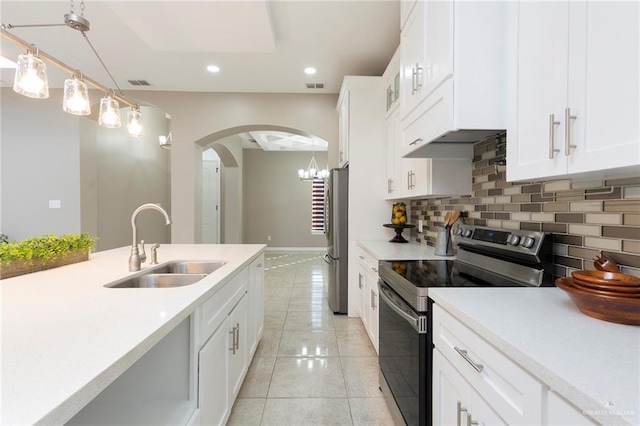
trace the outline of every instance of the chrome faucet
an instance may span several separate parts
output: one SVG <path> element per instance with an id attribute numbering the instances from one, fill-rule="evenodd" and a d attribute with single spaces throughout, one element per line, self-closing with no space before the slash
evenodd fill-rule
<path id="1" fill-rule="evenodd" d="M 142 211 L 152 209 L 158 211 L 164 215 L 167 225 L 171 224 L 171 221 L 167 212 L 158 205 L 152 203 L 148 203 L 142 205 L 135 210 L 132 215 L 131 222 L 133 235 L 133 239 L 129 261 L 129 271 L 139 271 L 141 268 L 141 263 L 146 262 L 146 254 L 144 250 L 144 241 L 141 241 L 142 245 L 142 254 L 140 254 L 138 244 L 137 226 L 136 222 L 138 214 Z"/>

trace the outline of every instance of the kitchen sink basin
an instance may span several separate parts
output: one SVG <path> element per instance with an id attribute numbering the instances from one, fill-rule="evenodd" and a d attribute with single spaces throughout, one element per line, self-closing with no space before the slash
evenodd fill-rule
<path id="1" fill-rule="evenodd" d="M 208 274 L 199 274 L 161 273 L 150 273 L 129 278 L 105 285 L 105 287 L 116 288 L 166 288 L 186 286 L 193 284 L 203 279 Z"/>
<path id="2" fill-rule="evenodd" d="M 227 263 L 224 261 L 174 261 L 151 269 L 154 274 L 210 274 Z"/>

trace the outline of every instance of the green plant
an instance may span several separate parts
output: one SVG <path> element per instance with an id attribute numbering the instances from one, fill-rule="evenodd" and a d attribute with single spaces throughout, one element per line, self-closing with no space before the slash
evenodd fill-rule
<path id="1" fill-rule="evenodd" d="M 8 242 L 4 244 L 0 244 L 0 262 L 4 264 L 15 260 L 26 261 L 37 259 L 47 263 L 55 260 L 72 252 L 89 252 L 97 239 L 86 233 L 82 234 L 69 234 L 57 236 L 52 234 L 29 238 L 19 242 Z"/>

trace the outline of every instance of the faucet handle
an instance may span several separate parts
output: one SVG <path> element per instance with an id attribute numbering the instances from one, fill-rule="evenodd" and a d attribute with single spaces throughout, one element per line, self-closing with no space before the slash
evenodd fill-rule
<path id="1" fill-rule="evenodd" d="M 140 240 L 141 251 L 140 254 L 140 259 L 141 263 L 144 263 L 146 260 L 146 256 L 144 240 Z"/>
<path id="2" fill-rule="evenodd" d="M 156 243 L 151 246 L 151 256 L 150 265 L 154 265 L 158 264 L 157 259 L 157 250 L 160 246 L 160 244 Z"/>

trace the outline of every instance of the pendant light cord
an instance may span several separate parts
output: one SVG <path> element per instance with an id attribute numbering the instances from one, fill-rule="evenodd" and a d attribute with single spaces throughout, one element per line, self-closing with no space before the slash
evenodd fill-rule
<path id="1" fill-rule="evenodd" d="M 113 76 L 100 56 L 90 41 L 88 37 L 84 31 L 81 31 L 81 33 L 96 56 L 111 79 L 111 80 L 117 89 L 118 89 L 118 94 L 123 95 L 122 89 L 119 86 Z"/>

